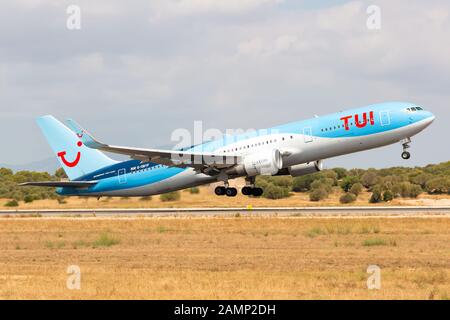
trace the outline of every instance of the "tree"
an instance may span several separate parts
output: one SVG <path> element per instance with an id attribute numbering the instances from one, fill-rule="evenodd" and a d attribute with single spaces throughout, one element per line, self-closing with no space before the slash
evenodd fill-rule
<path id="1" fill-rule="evenodd" d="M 66 179 L 68 178 L 65 172 L 62 168 L 58 168 L 60 169 L 57 169 L 55 173 L 55 177 L 56 177 L 60 179 Z"/>
<path id="2" fill-rule="evenodd" d="M 340 180 L 347 176 L 347 170 L 344 168 L 334 168 L 333 170 L 337 175 L 337 179 Z"/>
<path id="3" fill-rule="evenodd" d="M 347 176 L 342 180 L 341 184 L 341 188 L 346 192 L 349 192 L 352 187 L 354 184 L 359 182 L 359 177 L 355 176 Z"/>
<path id="4" fill-rule="evenodd" d="M 332 170 L 325 170 L 320 173 L 320 175 L 325 178 L 323 179 L 328 179 L 332 182 L 332 186 L 337 186 L 338 182 L 338 176 L 336 172 Z"/>
<path id="5" fill-rule="evenodd" d="M 364 187 L 363 186 L 361 183 L 356 183 L 350 188 L 349 192 L 355 195 L 356 196 L 357 196 L 362 192 Z"/>
<path id="6" fill-rule="evenodd" d="M 441 176 L 443 177 L 439 177 L 429 180 L 426 184 L 426 188 L 425 186 L 426 191 L 430 194 L 444 194 L 449 193 L 450 189 L 450 179 L 447 177 L 445 177 Z"/>
<path id="7" fill-rule="evenodd" d="M 424 190 L 426 187 L 427 182 L 432 179 L 433 179 L 433 175 L 426 173 L 422 173 L 410 179 L 412 183 L 420 185 Z"/>
<path id="8" fill-rule="evenodd" d="M 371 203 L 379 203 L 383 201 L 382 192 L 381 193 L 381 188 L 377 187 L 375 187 L 372 192 L 373 192 L 371 197 L 369 201 Z"/>
<path id="9" fill-rule="evenodd" d="M 322 180 L 317 180 L 312 183 L 310 189 L 313 190 L 322 188 L 322 189 L 326 190 L 326 191 L 328 194 L 332 192 L 333 185 L 333 181 L 330 179 L 326 179 Z"/>
<path id="10" fill-rule="evenodd" d="M 5 168 L 0 168 L 0 178 L 2 178 L 9 177 L 13 175 L 13 171 L 9 169 Z"/>
<path id="11" fill-rule="evenodd" d="M 297 192 L 305 192 L 310 190 L 312 182 L 316 181 L 313 174 L 309 174 L 303 176 L 297 177 L 293 179 L 292 191 Z"/>
<path id="12" fill-rule="evenodd" d="M 379 178 L 376 172 L 372 170 L 369 171 L 362 175 L 361 180 L 362 185 L 368 189 L 372 188 L 375 185 L 379 182 Z"/>
<path id="13" fill-rule="evenodd" d="M 417 198 L 419 195 L 423 193 L 423 189 L 419 186 L 421 185 L 412 184 L 410 189 L 409 196 L 409 197 L 413 198 Z"/>

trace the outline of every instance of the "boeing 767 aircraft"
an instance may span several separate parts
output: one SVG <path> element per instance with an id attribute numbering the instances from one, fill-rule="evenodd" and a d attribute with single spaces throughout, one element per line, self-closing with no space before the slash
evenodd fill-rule
<path id="1" fill-rule="evenodd" d="M 389 102 L 341 112 L 240 135 L 226 136 L 221 139 L 178 150 L 165 150 L 115 146 L 99 142 L 72 120 L 67 120 L 66 126 L 51 116 L 40 117 L 37 121 L 51 147 L 58 158 L 70 181 L 30 182 L 22 185 L 57 187 L 57 194 L 71 196 L 150 196 L 214 182 L 223 182 L 215 190 L 216 195 L 233 197 L 237 195 L 237 189 L 228 185 L 231 179 L 245 176 L 246 184 L 241 191 L 243 195 L 262 196 L 263 190 L 255 185 L 255 177 L 259 175 L 290 175 L 295 177 L 323 170 L 322 160 L 329 158 L 380 147 L 400 142 L 403 148 L 402 159 L 410 159 L 408 150 L 412 137 L 428 127 L 436 118 L 433 114 L 414 104 L 405 102 Z M 122 162 L 114 161 L 101 151 L 127 155 L 132 159 Z"/>

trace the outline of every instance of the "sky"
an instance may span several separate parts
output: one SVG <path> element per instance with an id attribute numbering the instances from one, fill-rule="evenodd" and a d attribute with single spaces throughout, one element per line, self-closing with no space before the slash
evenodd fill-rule
<path id="1" fill-rule="evenodd" d="M 448 122 L 450 111 L 450 4 L 449 0 L 321 1 L 285 0 L 155 0 L 150 1 L 90 0 L 13 0 L 0 2 L 0 163 L 22 164 L 49 158 L 53 154 L 35 123 L 35 117 L 51 114 L 60 119 L 73 118 L 100 139 L 111 144 L 151 148 L 177 144 L 171 141 L 171 133 L 178 128 L 194 129 L 194 121 L 203 121 L 203 128 L 232 129 L 264 128 L 338 111 L 386 101 L 410 101 L 432 111 L 437 117 L 435 124 L 413 139 L 411 161 L 401 160 L 401 144 L 328 160 L 326 166 L 363 167 L 414 166 L 450 160 L 450 150 L 445 143 L 450 131 Z M 69 29 L 66 24 L 73 14 L 66 11 L 73 4 L 80 9 L 80 29 Z M 380 9 L 380 29 L 368 28 L 367 22 L 373 12 L 366 12 L 371 4 Z"/>

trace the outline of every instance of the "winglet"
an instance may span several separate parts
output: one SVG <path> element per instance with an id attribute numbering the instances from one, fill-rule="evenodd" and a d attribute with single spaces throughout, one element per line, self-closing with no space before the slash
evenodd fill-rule
<path id="1" fill-rule="evenodd" d="M 66 122 L 67 126 L 74 132 L 75 132 L 78 137 L 83 143 L 85 145 L 90 148 L 97 149 L 107 146 L 106 144 L 102 143 L 97 140 L 76 122 L 72 119 L 67 119 Z"/>

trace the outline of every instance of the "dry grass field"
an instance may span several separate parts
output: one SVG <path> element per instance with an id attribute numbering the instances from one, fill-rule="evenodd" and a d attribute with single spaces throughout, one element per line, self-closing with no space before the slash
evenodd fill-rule
<path id="1" fill-rule="evenodd" d="M 226 218 L 147 218 L 141 217 L 93 218 L 0 218 L 0 299 L 103 299 L 107 298 L 130 299 L 138 298 L 151 299 L 306 299 L 450 299 L 450 218 L 440 217 L 408 218 L 340 218 L 252 217 L 237 216 Z M 68 265 L 78 265 L 81 269 L 81 290 L 69 290 L 66 286 Z M 366 284 L 368 276 L 366 270 L 369 265 L 378 265 L 381 269 L 381 290 L 368 290 Z"/>

